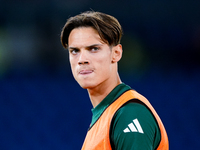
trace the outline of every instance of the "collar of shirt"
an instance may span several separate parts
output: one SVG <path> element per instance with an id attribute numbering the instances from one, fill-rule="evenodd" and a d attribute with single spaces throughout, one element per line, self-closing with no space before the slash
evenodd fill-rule
<path id="1" fill-rule="evenodd" d="M 96 107 L 92 109 L 92 121 L 90 127 L 91 128 L 101 115 L 107 107 L 111 104 L 120 96 L 125 92 L 131 89 L 132 88 L 127 85 L 123 83 L 122 83 L 120 84 L 113 89 L 101 102 L 101 103 L 96 106 Z"/>

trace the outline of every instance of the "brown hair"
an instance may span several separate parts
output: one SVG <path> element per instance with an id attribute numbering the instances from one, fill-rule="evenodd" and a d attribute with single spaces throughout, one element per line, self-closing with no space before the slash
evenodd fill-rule
<path id="1" fill-rule="evenodd" d="M 107 14 L 99 12 L 89 11 L 82 13 L 73 17 L 70 17 L 67 21 L 62 30 L 61 35 L 61 42 L 64 48 L 67 48 L 68 46 L 68 38 L 71 31 L 76 28 L 83 27 L 91 27 L 95 29 L 98 33 L 102 40 L 104 42 L 111 46 L 115 46 L 120 43 L 120 42 L 122 35 L 122 29 L 120 24 L 116 18 Z"/>

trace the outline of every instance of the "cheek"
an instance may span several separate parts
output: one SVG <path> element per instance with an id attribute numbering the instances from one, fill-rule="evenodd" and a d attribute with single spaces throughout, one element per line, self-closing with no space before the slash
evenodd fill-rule
<path id="1" fill-rule="evenodd" d="M 100 69 L 99 69 L 101 73 L 105 75 L 110 73 L 111 69 L 111 64 L 110 60 L 111 62 L 110 58 L 107 57 L 102 59 L 98 61 L 97 60 L 97 65 L 98 65 Z"/>
<path id="2" fill-rule="evenodd" d="M 73 75 L 75 75 L 76 65 L 76 64 L 73 59 L 70 59 L 70 64 Z"/>

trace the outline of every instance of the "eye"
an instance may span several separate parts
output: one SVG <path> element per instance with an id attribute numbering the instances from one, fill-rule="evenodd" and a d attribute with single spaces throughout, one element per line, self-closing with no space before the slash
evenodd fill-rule
<path id="1" fill-rule="evenodd" d="M 78 53 L 80 51 L 77 49 L 72 49 L 68 51 L 70 52 L 70 53 L 74 55 Z"/>
<path id="2" fill-rule="evenodd" d="M 95 52 L 99 50 L 99 47 L 92 47 L 91 50 L 93 52 Z"/>

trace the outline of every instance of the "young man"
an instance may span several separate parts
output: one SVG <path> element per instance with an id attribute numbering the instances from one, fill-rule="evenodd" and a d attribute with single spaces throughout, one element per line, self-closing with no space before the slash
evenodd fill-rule
<path id="1" fill-rule="evenodd" d="M 117 19 L 109 15 L 99 12 L 88 11 L 68 19 L 61 33 L 61 40 L 63 47 L 69 49 L 69 56 L 72 72 L 75 79 L 80 85 L 82 88 L 87 89 L 93 107 L 92 112 L 93 114 L 91 123 L 83 145 L 81 150 L 151 150 L 168 150 L 168 137 L 162 122 L 156 112 L 147 99 L 132 89 L 121 81 L 118 72 L 118 62 L 122 56 L 122 46 L 120 42 L 122 34 L 122 29 Z"/>

